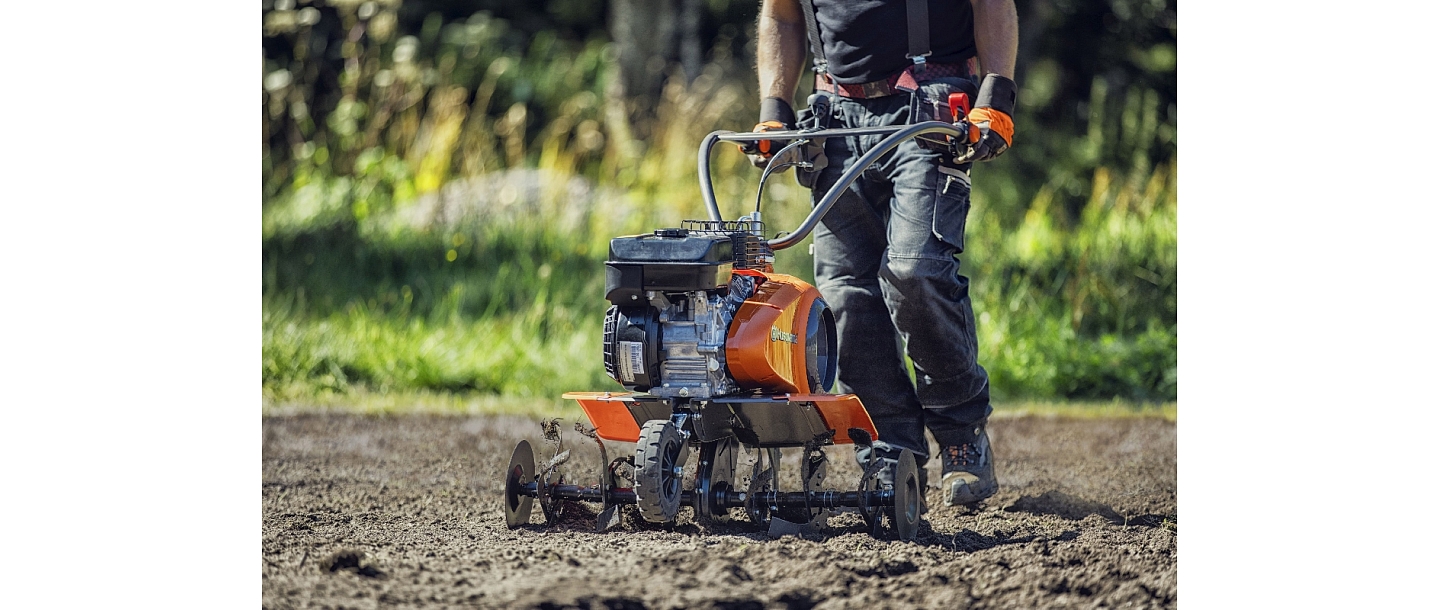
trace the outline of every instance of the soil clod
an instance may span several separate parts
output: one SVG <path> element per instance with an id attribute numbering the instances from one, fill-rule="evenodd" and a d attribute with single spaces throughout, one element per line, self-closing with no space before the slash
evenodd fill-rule
<path id="1" fill-rule="evenodd" d="M 367 578 L 382 578 L 386 575 L 374 566 L 365 562 L 365 555 L 361 552 L 348 550 L 338 552 L 332 555 L 321 564 L 322 570 L 333 573 L 345 570 Z"/>

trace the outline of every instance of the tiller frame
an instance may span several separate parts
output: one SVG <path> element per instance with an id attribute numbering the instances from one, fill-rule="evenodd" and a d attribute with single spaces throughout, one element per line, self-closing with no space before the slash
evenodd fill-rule
<path id="1" fill-rule="evenodd" d="M 527 440 L 518 442 L 505 472 L 505 510 L 507 526 L 517 528 L 529 524 L 533 505 L 539 503 L 547 524 L 561 521 L 569 502 L 599 503 L 596 531 L 606 531 L 621 524 L 620 506 L 634 505 L 645 521 L 673 524 L 681 507 L 690 507 L 699 519 L 715 523 L 730 522 L 732 509 L 742 509 L 746 518 L 776 536 L 816 533 L 835 511 L 857 511 L 873 536 L 882 536 L 887 522 L 895 537 L 908 541 L 917 535 L 924 501 L 915 456 L 908 450 L 901 451 L 891 487 L 880 484 L 884 464 L 872 450 L 857 484 L 850 491 L 823 490 L 827 460 L 823 446 L 846 443 L 870 448 L 878 433 L 857 396 L 812 392 L 773 394 L 753 393 L 699 397 L 623 392 L 566 393 L 565 398 L 578 400 L 594 427 L 576 423 L 574 429 L 594 441 L 600 449 L 598 486 L 585 486 L 568 483 L 559 469 L 572 454 L 563 447 L 558 420 L 543 422 L 544 437 L 554 450 L 542 465 Z M 706 136 L 699 148 L 700 190 L 712 221 L 724 224 L 714 195 L 709 168 L 710 150 L 720 141 L 751 143 L 760 139 L 790 141 L 772 157 L 761 178 L 759 190 L 776 170 L 791 166 L 813 170 L 825 138 L 890 134 L 845 171 L 795 231 L 763 242 L 771 251 L 791 247 L 804 239 L 863 171 L 905 141 L 924 135 L 927 148 L 946 150 L 954 158 L 961 154 L 968 126 L 960 115 L 953 125 L 934 120 L 905 126 L 740 133 L 719 130 Z M 782 448 L 803 448 L 801 491 L 780 491 L 778 471 Z M 604 440 L 636 443 L 636 455 L 610 459 Z M 738 455 L 742 447 L 755 456 L 751 470 L 744 483 L 736 475 Z M 736 221 L 764 240 L 757 195 L 757 211 Z M 698 449 L 698 464 L 689 478 L 683 469 L 691 448 Z"/>

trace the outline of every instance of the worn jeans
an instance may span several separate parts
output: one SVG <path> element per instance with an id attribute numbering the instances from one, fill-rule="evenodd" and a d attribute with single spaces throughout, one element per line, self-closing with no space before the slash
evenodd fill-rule
<path id="1" fill-rule="evenodd" d="M 976 424 L 990 413 L 987 371 L 977 362 L 976 324 L 968 293 L 969 280 L 958 272 L 957 255 L 963 251 L 965 222 L 970 206 L 969 165 L 940 169 L 937 153 L 920 148 L 912 139 L 900 145 L 862 173 L 823 219 L 814 233 L 816 285 L 836 315 L 838 338 L 838 390 L 859 395 L 880 433 L 875 448 L 883 459 L 894 460 L 902 449 L 911 449 L 922 467 L 928 459 L 927 426 L 942 447 L 972 441 Z M 912 109 L 919 108 L 917 120 L 930 120 L 930 102 L 945 99 L 959 79 L 943 79 L 922 84 L 919 92 L 866 100 L 830 96 L 834 112 L 829 126 L 848 128 L 912 123 Z M 817 202 L 852 164 L 885 135 L 830 138 L 824 143 L 829 165 L 812 176 L 802 176 L 802 182 L 813 180 L 812 203 Z M 913 383 L 902 357 L 902 348 L 914 364 L 915 376 Z"/>

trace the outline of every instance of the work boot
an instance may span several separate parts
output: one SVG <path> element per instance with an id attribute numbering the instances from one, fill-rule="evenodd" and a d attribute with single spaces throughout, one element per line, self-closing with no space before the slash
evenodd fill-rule
<path id="1" fill-rule="evenodd" d="M 974 437 L 967 442 L 941 447 L 942 473 L 941 488 L 945 506 L 973 505 L 993 495 L 999 488 L 994 473 L 993 458 L 984 419 L 976 425 Z"/>

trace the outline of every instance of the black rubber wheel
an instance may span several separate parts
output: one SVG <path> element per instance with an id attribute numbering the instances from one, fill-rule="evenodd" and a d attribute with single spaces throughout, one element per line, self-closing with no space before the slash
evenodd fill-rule
<path id="1" fill-rule="evenodd" d="M 908 449 L 901 452 L 896 469 L 894 487 L 894 505 L 890 510 L 889 515 L 898 540 L 913 540 L 918 533 L 921 510 L 921 489 L 919 483 L 918 469 L 912 452 Z"/>
<path id="2" fill-rule="evenodd" d="M 506 471 L 505 511 L 507 527 L 513 529 L 529 523 L 533 500 L 531 496 L 521 496 L 519 492 L 521 487 L 534 481 L 535 462 L 530 444 L 525 440 L 521 440 L 515 448 Z"/>
<path id="3" fill-rule="evenodd" d="M 635 490 L 638 510 L 643 519 L 650 522 L 663 523 L 674 521 L 680 507 L 682 484 L 681 472 L 688 452 L 684 439 L 670 420 L 650 420 L 642 427 L 635 454 Z"/>

